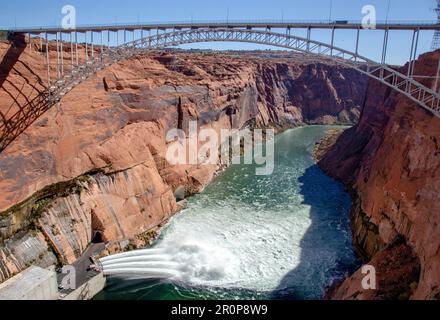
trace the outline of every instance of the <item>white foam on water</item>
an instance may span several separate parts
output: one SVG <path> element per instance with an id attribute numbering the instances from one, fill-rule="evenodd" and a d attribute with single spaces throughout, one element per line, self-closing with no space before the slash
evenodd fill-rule
<path id="1" fill-rule="evenodd" d="M 274 212 L 256 212 L 250 208 L 235 206 L 235 210 L 229 207 L 211 212 L 201 208 L 198 214 L 185 215 L 185 212 L 174 220 L 166 232 L 162 241 L 158 243 L 157 248 L 168 248 L 176 253 L 172 261 L 180 261 L 184 267 L 181 271 L 183 279 L 190 283 L 207 286 L 235 287 L 261 291 L 269 291 L 277 288 L 282 278 L 290 271 L 299 265 L 301 253 L 300 243 L 311 222 L 307 217 L 308 208 L 302 208 L 301 219 L 290 219 Z M 274 215 L 272 222 L 268 223 L 266 216 Z"/>
<path id="2" fill-rule="evenodd" d="M 172 278 L 189 284 L 220 287 L 242 288 L 261 291 L 269 291 L 275 289 L 284 275 L 299 264 L 301 252 L 300 242 L 310 225 L 310 219 L 307 218 L 308 208 L 303 208 L 300 214 L 296 215 L 297 219 L 290 219 L 274 212 L 256 212 L 250 208 L 240 207 L 236 204 L 219 211 L 199 208 L 198 215 L 194 207 L 183 212 L 171 222 L 164 235 L 154 249 L 160 249 L 161 255 L 150 255 L 144 250 L 135 255 L 136 250 L 127 258 L 122 257 L 109 262 L 103 262 L 105 274 L 116 274 L 115 269 L 124 275 L 124 270 L 130 271 L 127 275 L 133 276 L 133 267 L 141 265 L 146 262 L 153 266 L 160 266 L 168 261 L 176 272 L 172 274 L 164 273 L 165 277 Z M 274 215 L 272 223 L 267 223 L 266 216 Z M 139 278 L 149 273 L 139 273 Z M 168 265 L 163 268 L 168 270 Z"/>

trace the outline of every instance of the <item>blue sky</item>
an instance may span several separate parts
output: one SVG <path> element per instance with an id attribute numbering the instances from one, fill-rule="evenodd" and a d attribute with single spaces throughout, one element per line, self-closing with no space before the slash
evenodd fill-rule
<path id="1" fill-rule="evenodd" d="M 226 20 L 228 13 L 231 20 L 255 19 L 316 20 L 329 20 L 331 0 L 228 0 L 222 1 L 200 0 L 92 0 L 16 0 L 14 1 L 2 1 L 0 15 L 0 28 L 59 25 L 62 19 L 61 8 L 68 4 L 75 6 L 77 13 L 77 25 L 135 22 L 177 21 L 204 20 Z M 370 4 L 376 7 L 378 20 L 385 20 L 387 16 L 389 20 L 431 20 L 436 19 L 436 15 L 432 10 L 435 5 L 435 0 L 333 0 L 332 13 L 332 20 L 362 20 L 361 8 L 365 5 Z M 391 32 L 390 47 L 387 62 L 392 63 L 403 63 L 408 60 L 410 47 L 411 36 L 410 32 Z M 362 31 L 360 53 L 376 60 L 380 60 L 380 51 L 383 34 L 379 31 Z M 215 43 L 213 44 L 196 44 L 184 47 L 223 49 L 249 49 L 266 48 L 251 44 Z M 350 31 L 338 31 L 336 37 L 336 45 L 351 50 L 354 46 L 355 33 Z M 429 51 L 433 32 L 423 32 L 420 39 L 420 53 Z M 314 31 L 314 39 L 328 42 L 330 35 L 329 31 Z M 297 35 L 303 35 L 305 30 L 298 30 Z M 388 1 L 391 5 L 388 12 Z"/>

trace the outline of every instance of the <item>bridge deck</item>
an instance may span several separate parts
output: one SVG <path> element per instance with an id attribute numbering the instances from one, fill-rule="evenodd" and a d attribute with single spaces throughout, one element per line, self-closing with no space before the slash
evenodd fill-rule
<path id="1" fill-rule="evenodd" d="M 17 28 L 9 30 L 15 32 L 37 34 L 44 32 L 50 33 L 75 31 L 79 32 L 92 31 L 96 32 L 109 30 L 112 31 L 125 30 L 129 31 L 142 29 L 146 30 L 167 29 L 186 29 L 209 28 L 280 28 L 284 29 L 288 28 L 295 29 L 307 28 L 318 29 L 362 29 L 362 25 L 361 21 L 336 20 L 337 21 L 268 21 L 262 20 L 260 21 L 206 21 L 182 22 L 137 23 L 98 25 L 86 25 L 78 26 L 73 30 L 68 30 L 59 26 L 53 27 L 43 27 Z M 440 30 L 440 24 L 436 21 L 378 21 L 375 29 L 387 30 Z"/>

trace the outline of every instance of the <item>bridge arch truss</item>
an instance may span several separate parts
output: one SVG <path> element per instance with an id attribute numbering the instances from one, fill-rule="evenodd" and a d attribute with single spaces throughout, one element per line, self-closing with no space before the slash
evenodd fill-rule
<path id="1" fill-rule="evenodd" d="M 116 49 L 117 54 L 124 58 L 140 53 L 144 50 L 168 48 L 186 44 L 206 42 L 239 42 L 252 43 L 288 49 L 307 54 L 315 55 L 354 69 L 388 86 L 404 95 L 440 118 L 440 94 L 425 86 L 414 79 L 383 63 L 379 63 L 353 52 L 322 42 L 312 40 L 309 33 L 307 38 L 274 32 L 248 29 L 229 29 L 206 28 L 199 29 L 167 32 L 129 42 Z"/>
<path id="2" fill-rule="evenodd" d="M 215 27 L 205 26 L 199 27 L 165 29 L 161 32 L 159 26 L 155 35 L 143 36 L 144 31 L 139 39 L 135 39 L 133 27 L 133 41 L 126 41 L 126 33 L 124 29 L 124 43 L 116 46 L 110 45 L 110 32 L 115 30 L 110 29 L 90 30 L 91 38 L 91 43 L 87 42 L 87 30 L 83 31 L 86 38 L 85 44 L 86 58 L 85 63 L 78 63 L 78 55 L 77 30 L 55 32 L 56 38 L 57 58 L 61 53 L 61 58 L 56 60 L 57 76 L 52 79 L 50 66 L 55 63 L 49 60 L 49 50 L 48 31 L 34 32 L 34 34 L 46 34 L 39 39 L 43 48 L 45 38 L 48 90 L 44 94 L 29 102 L 27 106 L 22 106 L 18 112 L 8 119 L 3 119 L 0 125 L 0 153 L 19 135 L 42 114 L 51 107 L 60 101 L 61 97 L 85 80 L 97 72 L 119 61 L 124 60 L 152 49 L 164 49 L 186 44 L 206 42 L 242 42 L 259 44 L 292 50 L 319 57 L 356 70 L 378 81 L 409 98 L 420 106 L 429 111 L 435 116 L 440 117 L 440 95 L 437 91 L 438 77 L 440 70 L 440 62 L 434 91 L 416 80 L 412 75 L 414 68 L 414 62 L 416 58 L 417 44 L 419 29 L 414 29 L 413 46 L 407 75 L 385 64 L 389 30 L 385 28 L 384 44 L 381 62 L 377 62 L 358 54 L 360 27 L 357 27 L 356 52 L 334 46 L 334 36 L 335 28 L 333 28 L 331 42 L 327 43 L 313 40 L 311 36 L 311 27 L 308 28 L 307 37 L 301 37 L 290 34 L 290 28 L 286 29 L 287 33 L 277 32 L 272 32 L 270 28 L 263 30 L 250 27 Z M 63 65 L 63 44 L 71 47 L 71 69 L 67 72 Z M 101 41 L 100 45 L 93 41 L 93 34 L 100 33 Z M 64 33 L 70 34 L 70 44 L 62 40 Z M 33 112 L 26 112 L 27 108 Z M 28 39 L 32 42 L 30 34 Z"/>

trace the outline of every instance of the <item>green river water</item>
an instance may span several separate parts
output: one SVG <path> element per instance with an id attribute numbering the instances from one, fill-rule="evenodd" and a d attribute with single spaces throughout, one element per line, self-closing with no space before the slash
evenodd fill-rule
<path id="1" fill-rule="evenodd" d="M 351 201 L 341 185 L 324 174 L 312 160 L 311 155 L 315 143 L 330 126 L 308 126 L 287 131 L 275 137 L 275 169 L 271 176 L 255 176 L 255 165 L 233 165 L 213 181 L 204 192 L 189 199 L 188 207 L 173 218 L 165 228 L 153 247 L 165 252 L 164 259 L 170 257 L 179 263 L 179 277 L 164 280 L 135 277 L 108 277 L 106 288 L 94 299 L 139 299 L 144 300 L 173 299 L 321 299 L 326 287 L 359 265 L 352 250 L 348 216 Z"/>

